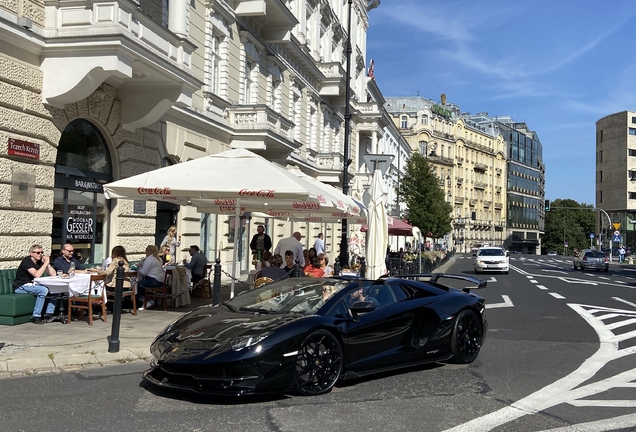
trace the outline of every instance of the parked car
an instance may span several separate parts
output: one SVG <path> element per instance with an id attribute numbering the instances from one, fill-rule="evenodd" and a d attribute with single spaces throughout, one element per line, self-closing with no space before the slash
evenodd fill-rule
<path id="1" fill-rule="evenodd" d="M 508 275 L 509 271 L 509 257 L 507 252 L 500 247 L 483 247 L 479 248 L 474 256 L 474 270 L 476 274 L 481 272 L 492 271 L 498 271 Z"/>
<path id="2" fill-rule="evenodd" d="M 558 256 L 558 253 L 555 251 L 549 251 L 547 254 L 547 256 Z"/>
<path id="3" fill-rule="evenodd" d="M 176 390 L 219 395 L 237 396 L 251 394 L 296 392 L 302 395 L 318 395 L 328 392 L 340 380 L 354 379 L 370 374 L 418 364 L 451 360 L 457 363 L 472 363 L 477 357 L 487 331 L 484 299 L 470 292 L 466 282 L 483 289 L 488 282 L 464 275 L 429 274 L 399 278 L 372 280 L 349 278 L 290 278 L 242 293 L 218 306 L 203 306 L 184 315 L 160 332 L 150 347 L 154 358 L 149 369 L 143 373 L 144 379 L 155 385 Z M 440 283 L 441 278 L 456 280 L 456 287 Z"/>
<path id="4" fill-rule="evenodd" d="M 579 252 L 573 259 L 573 266 L 575 270 L 578 268 L 582 270 L 595 269 L 598 271 L 602 270 L 608 273 L 609 267 L 609 259 L 604 252 L 596 250 L 590 249 L 586 249 Z"/>

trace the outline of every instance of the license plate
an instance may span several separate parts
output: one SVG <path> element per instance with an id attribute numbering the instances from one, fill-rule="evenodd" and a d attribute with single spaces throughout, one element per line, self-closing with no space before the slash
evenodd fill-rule
<path id="1" fill-rule="evenodd" d="M 498 265 L 494 264 L 495 265 L 489 265 L 486 267 L 491 268 L 498 268 Z"/>

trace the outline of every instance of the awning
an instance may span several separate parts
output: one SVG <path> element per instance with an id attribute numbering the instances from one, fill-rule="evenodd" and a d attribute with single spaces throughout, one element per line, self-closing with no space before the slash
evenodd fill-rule
<path id="1" fill-rule="evenodd" d="M 401 236 L 413 236 L 413 228 L 410 224 L 405 221 L 393 218 L 389 218 L 388 231 L 388 235 Z M 366 232 L 368 227 L 364 224 L 361 229 L 362 232 Z"/>

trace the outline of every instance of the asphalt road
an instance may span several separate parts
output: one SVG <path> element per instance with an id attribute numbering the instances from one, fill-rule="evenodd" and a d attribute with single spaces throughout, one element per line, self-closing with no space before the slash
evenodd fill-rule
<path id="1" fill-rule="evenodd" d="M 564 257 L 513 256 L 510 275 L 484 275 L 479 277 L 490 280 L 487 288 L 478 293 L 487 299 L 489 327 L 488 336 L 479 358 L 471 365 L 438 364 L 378 376 L 337 387 L 329 394 L 310 398 L 297 396 L 268 399 L 231 400 L 183 396 L 144 386 L 139 376 L 145 366 L 139 363 L 60 374 L 5 379 L 0 381 L 0 423 L 5 431 L 129 430 L 142 431 L 336 431 L 349 430 L 380 431 L 569 431 L 636 430 L 636 370 L 634 363 L 636 332 L 636 271 L 611 269 L 609 273 L 576 272 Z M 472 273 L 472 262 L 468 256 L 458 259 L 449 272 Z"/>

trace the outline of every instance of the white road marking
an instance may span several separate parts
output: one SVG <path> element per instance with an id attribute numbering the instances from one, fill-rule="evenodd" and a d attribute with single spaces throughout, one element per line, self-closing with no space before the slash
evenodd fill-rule
<path id="1" fill-rule="evenodd" d="M 601 276 L 598 276 L 599 279 L 608 280 L 610 280 L 610 278 Z"/>
<path id="2" fill-rule="evenodd" d="M 486 303 L 485 307 L 488 308 L 497 308 L 510 307 L 514 307 L 514 305 L 511 301 L 508 295 L 502 295 L 502 297 L 504 301 L 503 303 L 499 303 L 491 304 Z"/>
<path id="3" fill-rule="evenodd" d="M 620 342 L 636 336 L 636 332 L 616 335 L 596 314 L 606 315 L 614 313 L 636 320 L 636 311 L 577 304 L 567 304 L 576 312 L 595 330 L 599 338 L 599 349 L 573 372 L 507 407 L 446 430 L 445 432 L 469 431 L 473 432 L 488 431 L 528 415 L 532 415 L 558 405 L 565 403 L 577 406 L 598 406 L 595 400 L 588 400 L 591 396 L 606 392 L 612 389 L 631 386 L 636 377 L 636 368 L 593 382 L 589 382 L 607 363 L 620 358 L 636 354 L 636 347 L 630 346 L 621 349 Z M 629 417 L 616 417 L 615 421 L 603 420 L 601 428 L 597 422 L 554 429 L 550 431 L 599 431 L 625 428 L 636 424 L 636 414 Z M 617 405 L 622 406 L 618 400 Z"/>
<path id="4" fill-rule="evenodd" d="M 538 288 L 544 290 L 548 290 L 548 288 L 543 285 L 537 285 Z"/>
<path id="5" fill-rule="evenodd" d="M 612 299 L 627 304 L 636 308 L 636 303 L 631 302 L 620 298 L 618 297 L 612 297 Z"/>
<path id="6" fill-rule="evenodd" d="M 565 299 L 565 297 L 557 293 L 549 292 L 548 294 L 552 296 L 557 299 Z"/>
<path id="7" fill-rule="evenodd" d="M 623 284 L 627 284 L 627 282 L 621 281 L 613 281 L 616 283 Z"/>
<path id="8" fill-rule="evenodd" d="M 602 432 L 629 428 L 636 425 L 636 414 L 630 414 L 612 418 L 566 426 L 542 431 L 540 432 Z"/>
<path id="9" fill-rule="evenodd" d="M 591 277 L 592 277 L 596 276 L 594 274 L 586 273 L 584 274 Z"/>
<path id="10" fill-rule="evenodd" d="M 529 281 L 534 284 L 537 284 L 538 283 L 537 280 L 533 279 L 530 279 Z"/>
<path id="11" fill-rule="evenodd" d="M 544 269 L 541 271 L 546 272 L 552 272 L 564 274 L 568 274 L 567 272 L 559 270 L 549 269 Z"/>

